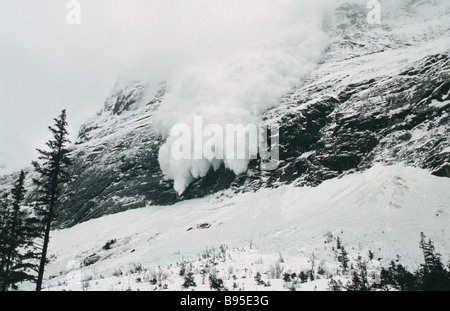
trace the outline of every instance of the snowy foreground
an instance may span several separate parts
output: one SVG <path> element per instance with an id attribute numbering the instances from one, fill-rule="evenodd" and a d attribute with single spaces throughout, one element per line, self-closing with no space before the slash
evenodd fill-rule
<path id="1" fill-rule="evenodd" d="M 286 290 L 293 285 L 281 279 L 283 274 L 310 270 L 314 258 L 314 268 L 322 274 L 316 280 L 294 285 L 296 290 L 328 290 L 329 275 L 334 275 L 340 270 L 334 250 L 338 236 L 353 262 L 359 254 L 366 258 L 369 250 L 376 256 L 369 263 L 369 269 L 375 276 L 381 265 L 385 266 L 400 254 L 401 263 L 413 271 L 423 261 L 419 243 L 421 232 L 434 241 L 436 248 L 446 263 L 450 252 L 450 179 L 435 177 L 425 170 L 399 166 L 376 166 L 370 170 L 327 181 L 315 188 L 296 188 L 292 186 L 283 186 L 277 189 L 264 189 L 257 192 L 232 195 L 226 192 L 203 199 L 181 202 L 172 206 L 142 208 L 89 221 L 71 228 L 52 232 L 50 246 L 50 262 L 46 270 L 45 289 L 52 290 L 210 290 L 208 276 L 212 273 L 223 279 L 225 287 L 230 290 Z M 180 275 L 180 270 L 192 271 L 196 286 L 186 289 L 182 287 L 185 278 Z M 265 285 L 254 281 L 258 271 Z M 31 285 L 24 284 L 22 289 L 32 289 Z"/>

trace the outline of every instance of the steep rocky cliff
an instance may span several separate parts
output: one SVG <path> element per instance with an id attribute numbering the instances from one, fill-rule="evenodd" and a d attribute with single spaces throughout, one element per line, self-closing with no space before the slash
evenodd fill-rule
<path id="1" fill-rule="evenodd" d="M 77 141 L 72 148 L 72 181 L 65 187 L 58 216 L 58 226 L 68 226 L 107 214 L 150 205 L 169 205 L 181 200 L 200 197 L 230 188 L 236 192 L 250 191 L 264 187 L 276 187 L 281 184 L 294 183 L 299 186 L 316 186 L 325 180 L 368 168 L 379 162 L 388 164 L 401 163 L 430 170 L 437 176 L 450 177 L 450 35 L 449 12 L 442 12 L 427 1 L 412 1 L 407 5 L 385 10 L 381 25 L 369 25 L 366 20 L 367 11 L 365 7 L 352 4 L 343 5 L 336 10 L 333 18 L 324 27 L 331 40 L 330 46 L 315 70 L 291 92 L 285 95 L 278 106 L 266 112 L 264 120 L 269 124 L 275 122 L 280 125 L 280 163 L 275 171 L 260 171 L 259 161 L 252 161 L 246 174 L 237 176 L 223 167 L 192 183 L 182 196 L 177 195 L 171 182 L 164 179 L 158 161 L 159 148 L 163 142 L 153 129 L 152 119 L 165 95 L 165 85 L 150 86 L 147 82 L 136 82 L 114 90 L 97 116 L 81 127 Z M 0 179 L 4 191 L 14 176 L 5 176 Z M 33 202 L 33 192 L 29 192 L 28 200 Z M 433 14 L 419 14 L 424 9 Z"/>

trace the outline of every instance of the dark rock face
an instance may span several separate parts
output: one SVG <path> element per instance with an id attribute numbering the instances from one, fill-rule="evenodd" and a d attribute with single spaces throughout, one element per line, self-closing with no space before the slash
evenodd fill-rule
<path id="1" fill-rule="evenodd" d="M 450 165 L 449 163 L 445 163 L 441 168 L 436 171 L 435 170 L 432 174 L 436 176 L 443 177 L 445 177 L 450 178 Z"/>
<path id="2" fill-rule="evenodd" d="M 157 159 L 159 144 L 158 140 L 141 140 L 136 137 L 124 137 L 124 141 L 117 145 L 105 145 L 94 149 L 96 153 L 94 155 L 88 151 L 80 152 L 74 152 L 74 164 L 72 170 L 73 180 L 65 189 L 62 204 L 64 208 L 59 211 L 59 219 L 63 225 L 70 225 L 83 220 L 98 217 L 107 214 L 114 213 L 129 209 L 143 207 L 148 204 L 169 204 L 176 201 L 176 196 L 170 184 L 162 182 L 162 175 L 157 164 Z M 125 150 L 132 144 L 139 147 L 130 155 L 120 154 L 120 150 Z M 119 155 L 117 159 L 113 155 Z"/>
<path id="3" fill-rule="evenodd" d="M 414 38 L 396 37 L 386 25 L 380 28 L 376 36 L 368 35 L 372 28 L 364 24 L 365 11 L 358 6 L 348 5 L 335 12 L 344 19 L 330 34 L 334 39 L 321 65 L 304 81 L 303 85 L 285 96 L 279 106 L 268 111 L 263 118 L 266 123 L 279 123 L 280 162 L 275 171 L 261 171 L 258 160 L 251 161 L 247 174 L 238 176 L 223 167 L 192 183 L 182 196 L 178 196 L 172 188 L 172 182 L 165 180 L 158 162 L 158 153 L 162 142 L 152 129 L 152 118 L 164 96 L 164 87 L 149 101 L 142 103 L 147 84 L 138 82 L 116 91 L 107 100 L 100 114 L 81 128 L 78 141 L 73 147 L 72 181 L 65 186 L 58 214 L 57 226 L 64 227 L 104 215 L 149 205 L 169 205 L 181 200 L 203 197 L 228 188 L 235 192 L 252 191 L 264 187 L 275 187 L 285 184 L 316 186 L 325 180 L 370 167 L 375 163 L 401 163 L 430 170 L 435 176 L 450 177 L 450 52 L 421 52 L 413 61 L 404 55 L 416 52 Z M 0 185 L 12 184 L 13 175 L 0 178 Z M 34 194 L 31 190 L 27 200 L 32 203 Z M 389 44 L 380 44 L 380 39 Z"/>
<path id="4" fill-rule="evenodd" d="M 294 102 L 297 95 L 293 94 L 284 100 L 292 107 L 287 108 L 280 120 L 280 156 L 282 160 L 278 169 L 273 172 L 265 172 L 266 178 L 255 182 L 255 188 L 262 186 L 273 186 L 281 183 L 294 182 L 298 185 L 316 186 L 326 179 L 337 177 L 344 173 L 369 168 L 374 162 L 393 163 L 403 163 L 431 170 L 438 176 L 448 176 L 450 135 L 449 117 L 450 109 L 448 76 L 444 74 L 450 67 L 449 55 L 430 55 L 412 65 L 411 69 L 398 75 L 384 77 L 379 80 L 371 79 L 343 86 L 336 96 L 322 95 L 319 99 L 308 102 Z M 332 85 L 321 85 L 320 89 L 309 89 L 310 94 L 302 94 L 305 98 L 314 93 L 326 93 Z M 272 118 L 280 113 L 278 107 L 275 113 L 267 112 Z M 419 132 L 423 135 L 412 134 Z"/>
<path id="5" fill-rule="evenodd" d="M 235 174 L 223 168 L 215 172 L 211 171 L 206 177 L 192 184 L 183 196 L 178 196 L 174 190 L 171 182 L 165 181 L 159 165 L 158 158 L 159 149 L 162 143 L 161 139 L 155 135 L 152 126 L 152 117 L 164 94 L 164 90 L 160 90 L 155 97 L 142 108 L 132 112 L 126 112 L 116 113 L 115 107 L 131 107 L 137 103 L 145 91 L 145 84 L 137 84 L 131 92 L 129 87 L 124 90 L 126 96 L 119 91 L 114 93 L 108 100 L 99 118 L 83 126 L 80 131 L 79 138 L 72 152 L 73 164 L 71 168 L 72 180 L 64 189 L 58 214 L 57 225 L 62 227 L 71 226 L 83 221 L 105 215 L 150 205 L 169 205 L 181 200 L 201 197 L 228 188 L 235 179 Z"/>

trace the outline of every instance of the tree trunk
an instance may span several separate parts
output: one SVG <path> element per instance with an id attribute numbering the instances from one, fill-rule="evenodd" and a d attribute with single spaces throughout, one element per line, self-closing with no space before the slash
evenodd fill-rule
<path id="1" fill-rule="evenodd" d="M 36 286 L 36 291 L 41 291 L 46 261 L 47 253 L 48 246 L 52 220 L 53 216 L 53 210 L 55 203 L 56 195 L 59 170 L 59 164 L 56 168 L 57 171 L 54 178 L 53 183 L 52 191 L 47 220 L 45 231 L 44 239 L 41 258 L 39 268 L 37 281 Z"/>
<path id="2" fill-rule="evenodd" d="M 49 242 L 49 238 L 51 226 L 52 218 L 51 220 L 52 207 L 50 207 L 47 221 L 45 231 L 44 240 L 42 249 L 42 253 L 39 268 L 38 277 L 36 287 L 36 291 L 41 291 L 46 261 L 47 251 Z"/>

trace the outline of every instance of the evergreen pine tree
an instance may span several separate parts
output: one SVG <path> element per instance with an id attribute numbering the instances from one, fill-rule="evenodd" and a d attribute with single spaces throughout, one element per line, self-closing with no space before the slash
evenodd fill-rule
<path id="1" fill-rule="evenodd" d="M 339 236 L 338 235 L 336 242 L 336 249 L 339 249 L 337 250 L 341 249 L 342 245 L 341 241 Z"/>
<path id="2" fill-rule="evenodd" d="M 315 255 L 313 251 L 311 259 L 311 267 L 308 273 L 309 275 L 309 279 L 312 281 L 316 280 L 315 279 L 315 258 L 316 260 Z"/>
<path id="3" fill-rule="evenodd" d="M 184 278 L 184 283 L 182 284 L 183 288 L 195 287 L 197 286 L 194 279 L 194 275 L 193 272 L 190 272 L 186 274 Z"/>
<path id="4" fill-rule="evenodd" d="M 17 255 L 17 242 L 18 228 L 20 225 L 19 215 L 22 201 L 23 201 L 25 193 L 24 183 L 25 175 L 23 171 L 22 171 L 15 186 L 11 191 L 12 197 L 12 207 L 10 210 L 7 206 L 3 218 L 3 231 L 2 238 L 3 246 L 1 270 L 2 278 L 1 290 L 6 291 L 10 284 L 10 278 L 11 266 L 13 261 Z"/>
<path id="5" fill-rule="evenodd" d="M 355 269 L 352 273 L 352 277 L 345 287 L 347 290 L 352 291 L 370 291 L 371 287 L 368 280 L 367 263 L 363 260 L 361 256 L 359 256 L 357 260 L 357 269 Z"/>
<path id="6" fill-rule="evenodd" d="M 0 270 L 1 276 L 1 290 L 5 291 L 9 289 L 17 289 L 17 284 L 26 280 L 34 280 L 33 270 L 37 267 L 33 261 L 36 257 L 35 247 L 33 243 L 37 233 L 35 229 L 35 219 L 22 209 L 22 205 L 26 191 L 24 186 L 25 174 L 22 170 L 19 176 L 18 180 L 11 192 L 11 196 L 10 207 L 4 212 L 2 222 L 2 246 Z"/>
<path id="7" fill-rule="evenodd" d="M 328 284 L 330 290 L 333 291 L 342 291 L 344 287 L 341 281 L 339 280 L 337 281 L 332 278 L 331 279 Z"/>
<path id="8" fill-rule="evenodd" d="M 363 260 L 361 256 L 358 256 L 357 263 L 357 267 L 359 272 L 361 283 L 361 287 L 360 287 L 362 291 L 368 291 L 372 288 L 371 287 L 369 283 L 368 273 L 367 266 L 367 262 L 364 260 Z"/>
<path id="9" fill-rule="evenodd" d="M 224 284 L 223 280 L 217 277 L 216 275 L 212 274 L 209 277 L 210 284 L 210 288 L 219 291 L 227 291 L 227 289 L 224 285 Z"/>
<path id="10" fill-rule="evenodd" d="M 299 274 L 299 276 L 301 283 L 306 283 L 308 279 L 309 275 L 303 271 L 302 270 Z"/>
<path id="11" fill-rule="evenodd" d="M 62 184 L 68 180 L 69 176 L 66 169 L 71 163 L 68 155 L 69 151 L 65 145 L 71 141 L 67 138 L 68 134 L 66 128 L 67 124 L 66 119 L 66 112 L 64 109 L 58 119 L 54 119 L 55 123 L 54 127 L 50 126 L 49 129 L 53 135 L 53 139 L 45 143 L 50 150 L 48 151 L 37 149 L 40 154 L 39 159 L 41 163 L 34 161 L 33 165 L 40 178 L 33 180 L 38 189 L 39 194 L 38 203 L 38 210 L 44 226 L 43 243 L 36 287 L 37 292 L 41 290 L 45 267 L 51 227 L 55 217 L 55 209 L 58 203 L 59 196 L 61 191 Z"/>
<path id="12" fill-rule="evenodd" d="M 4 283 L 3 277 L 4 265 L 6 262 L 7 251 L 6 246 L 6 240 L 8 229 L 7 224 L 9 213 L 8 207 L 9 203 L 8 199 L 8 195 L 7 193 L 2 196 L 0 200 L 0 289 Z"/>
<path id="13" fill-rule="evenodd" d="M 350 261 L 348 257 L 348 253 L 343 246 L 340 249 L 340 253 L 338 256 L 338 262 L 340 262 L 344 273 L 347 272 L 349 265 L 348 267 L 349 261 Z"/>
<path id="14" fill-rule="evenodd" d="M 421 234 L 420 248 L 422 249 L 424 257 L 424 263 L 420 267 L 416 273 L 418 281 L 418 285 L 420 289 L 427 291 L 446 291 L 450 290 L 450 273 L 445 269 L 444 265 L 441 260 L 441 255 L 435 251 L 434 243 L 430 240 L 426 241 L 426 236 L 422 233 Z"/>
<path id="15" fill-rule="evenodd" d="M 380 285 L 375 286 L 382 289 L 387 290 L 393 289 L 403 291 L 410 291 L 415 290 L 415 286 L 416 280 L 414 274 L 410 273 L 403 265 L 399 264 L 392 260 L 388 268 L 382 268 L 380 274 Z"/>
<path id="16" fill-rule="evenodd" d="M 4 249 L 3 246 L 3 241 L 6 233 L 6 223 L 8 216 L 8 208 L 9 202 L 8 204 L 9 195 L 10 194 L 6 193 L 0 198 L 0 252 Z"/>

